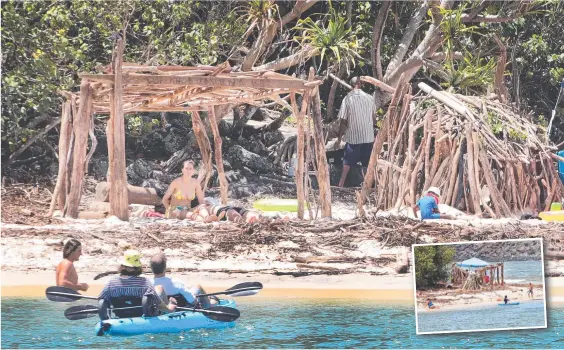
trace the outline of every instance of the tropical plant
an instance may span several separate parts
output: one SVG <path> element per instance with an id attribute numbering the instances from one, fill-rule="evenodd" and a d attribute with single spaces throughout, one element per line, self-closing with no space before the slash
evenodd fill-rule
<path id="1" fill-rule="evenodd" d="M 414 254 L 415 262 L 414 262 L 416 281 L 416 289 L 435 286 L 439 281 L 447 279 L 449 277 L 450 267 L 453 261 L 455 254 L 455 250 L 454 248 L 442 245 L 435 246 L 418 246 L 414 247 Z"/>
<path id="2" fill-rule="evenodd" d="M 342 16 L 331 6 L 328 13 L 315 21 L 310 16 L 303 20 L 299 20 L 294 30 L 302 31 L 302 35 L 298 35 L 294 39 L 299 42 L 302 47 L 310 46 L 318 50 L 320 54 L 320 68 L 324 59 L 327 53 L 329 64 L 334 63 L 344 63 L 348 71 L 351 65 L 356 66 L 355 59 L 363 60 L 359 52 L 360 47 L 356 36 L 351 34 L 351 28 L 347 28 L 346 22 L 346 18 Z"/>

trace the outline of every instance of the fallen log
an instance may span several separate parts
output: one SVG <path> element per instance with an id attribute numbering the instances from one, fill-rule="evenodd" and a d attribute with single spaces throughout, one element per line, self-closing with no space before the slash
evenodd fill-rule
<path id="1" fill-rule="evenodd" d="M 109 212 L 105 211 L 80 211 L 78 214 L 78 219 L 103 219 L 109 216 L 110 214 Z"/>
<path id="2" fill-rule="evenodd" d="M 160 205 L 162 200 L 157 194 L 156 190 L 152 188 L 146 188 L 134 186 L 128 184 L 127 188 L 128 190 L 128 203 L 131 204 L 158 205 Z M 110 188 L 109 183 L 105 182 L 101 182 L 96 186 L 95 200 L 99 202 L 109 202 Z"/>

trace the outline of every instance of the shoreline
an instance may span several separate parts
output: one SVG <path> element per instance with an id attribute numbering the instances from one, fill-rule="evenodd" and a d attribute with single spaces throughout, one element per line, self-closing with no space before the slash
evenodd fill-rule
<path id="1" fill-rule="evenodd" d="M 431 313 L 451 311 L 464 310 L 474 309 L 479 310 L 483 308 L 489 308 L 494 307 L 503 302 L 495 301 L 486 301 L 482 303 L 460 304 L 450 304 L 442 306 L 438 309 L 431 309 L 423 308 L 418 305 L 417 309 L 417 313 Z M 532 299 L 528 300 L 514 300 L 520 303 L 520 305 L 525 304 L 529 304 L 535 302 L 544 301 L 544 299 Z M 563 303 L 564 299 L 562 300 L 558 299 L 551 301 L 547 300 L 547 304 L 556 304 Z"/>
<path id="2" fill-rule="evenodd" d="M 229 288 L 238 283 L 252 281 L 261 282 L 264 286 L 263 290 L 255 296 L 243 299 L 250 302 L 254 299 L 341 299 L 376 300 L 383 303 L 406 304 L 413 306 L 412 278 L 409 274 L 398 276 L 374 276 L 362 274 L 334 275 L 314 275 L 305 277 L 277 276 L 254 273 L 231 274 L 218 272 L 219 273 L 172 273 L 168 274 L 189 283 L 199 283 L 205 288 L 206 292 L 218 292 Z M 44 297 L 46 288 L 55 284 L 55 273 L 50 271 L 21 272 L 11 271 L 1 271 L 1 297 L 20 297 L 25 298 Z M 96 295 L 101 292 L 104 284 L 112 277 L 108 276 L 93 282 L 94 273 L 79 273 L 79 281 L 88 283 L 90 287 L 86 295 Z"/>
<path id="3" fill-rule="evenodd" d="M 277 276 L 254 273 L 231 274 L 219 273 L 173 273 L 169 274 L 188 283 L 200 283 L 209 292 L 216 292 L 224 290 L 238 283 L 249 281 L 258 281 L 264 284 L 264 289 L 255 296 L 239 299 L 249 303 L 254 300 L 275 299 L 354 299 L 370 301 L 376 301 L 383 304 L 414 305 L 413 278 L 411 274 L 391 276 L 376 276 L 358 273 L 343 275 L 316 275 L 301 277 Z M 53 271 L 1 271 L 1 292 L 2 298 L 31 298 L 44 297 L 46 288 L 55 284 L 55 275 Z M 546 277 L 547 304 L 564 304 L 564 277 Z M 110 278 L 110 275 L 93 282 L 94 273 L 79 273 L 80 282 L 89 283 L 90 287 L 86 295 L 97 295 Z M 477 303 L 460 305 L 464 307 L 474 307 Z"/>

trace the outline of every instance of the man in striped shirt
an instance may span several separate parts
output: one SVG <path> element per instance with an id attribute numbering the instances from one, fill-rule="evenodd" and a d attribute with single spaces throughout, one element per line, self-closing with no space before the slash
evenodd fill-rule
<path id="1" fill-rule="evenodd" d="M 356 166 L 359 161 L 363 164 L 363 177 L 366 172 L 372 149 L 374 140 L 374 125 L 376 121 L 376 107 L 373 97 L 369 95 L 361 90 L 361 82 L 359 77 L 352 77 L 351 84 L 354 88 L 343 100 L 339 113 L 340 125 L 337 142 L 335 143 L 335 147 L 340 147 L 342 136 L 346 142 L 342 174 L 338 186 L 343 187 L 347 176 L 351 166 Z"/>
<path id="2" fill-rule="evenodd" d="M 163 286 L 154 287 L 151 281 L 146 278 L 140 276 L 142 273 L 141 254 L 137 251 L 133 250 L 129 250 L 124 253 L 124 259 L 119 268 L 120 276 L 112 279 L 107 283 L 98 298 L 102 301 L 99 314 L 101 319 L 104 320 L 109 318 L 108 309 L 112 303 L 112 299 L 128 297 L 141 299 L 146 296 L 148 301 L 147 309 L 151 314 L 145 316 L 154 316 L 157 310 L 173 312 L 177 306 L 173 303 L 164 303 L 158 295 L 163 293 Z"/>

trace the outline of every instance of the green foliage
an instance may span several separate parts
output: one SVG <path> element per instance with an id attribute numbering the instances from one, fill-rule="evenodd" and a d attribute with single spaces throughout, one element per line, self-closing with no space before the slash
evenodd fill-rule
<path id="1" fill-rule="evenodd" d="M 449 277 L 450 267 L 453 261 L 455 253 L 455 249 L 454 248 L 442 245 L 435 246 L 418 246 L 414 248 L 415 262 L 416 288 L 435 286 L 439 281 L 447 279 Z"/>
<path id="2" fill-rule="evenodd" d="M 440 84 L 447 88 L 454 88 L 458 91 L 468 95 L 477 94 L 486 94 L 488 88 L 493 86 L 496 67 L 496 59 L 492 57 L 488 59 L 479 56 L 475 56 L 467 51 L 462 60 L 447 62 L 444 67 L 449 79 Z"/>
<path id="3" fill-rule="evenodd" d="M 47 116 L 52 119 L 59 116 L 62 97 L 57 94 L 58 89 L 76 91 L 79 85 L 78 73 L 99 73 L 98 67 L 109 64 L 113 47 L 112 34 L 121 31 L 127 23 L 125 60 L 148 64 L 214 64 L 225 59 L 231 47 L 229 43 L 237 42 L 245 28 L 237 24 L 236 14 L 231 10 L 231 4 L 222 2 L 210 3 L 159 0 L 155 1 L 95 1 L 77 0 L 68 2 L 58 1 L 14 1 L 2 2 L 2 140 L 9 147 L 1 149 L 3 156 L 18 148 L 32 135 L 36 133 L 35 128 L 26 127 L 39 117 Z M 137 130 L 134 122 L 131 130 Z"/>
<path id="4" fill-rule="evenodd" d="M 501 34 L 507 43 L 508 49 L 512 48 L 512 57 L 507 57 L 512 69 L 512 87 L 513 100 L 520 102 L 522 109 L 535 111 L 535 118 L 540 123 L 540 115 L 550 116 L 560 89 L 560 83 L 564 78 L 564 35 L 560 35 L 564 32 L 564 3 L 560 1 L 543 1 L 538 3 L 538 8 L 535 12 L 511 22 L 501 24 Z M 557 115 L 554 121 L 551 137 L 557 144 L 564 139 L 564 119 Z"/>
<path id="5" fill-rule="evenodd" d="M 328 14 L 315 22 L 310 16 L 303 20 L 300 19 L 294 30 L 302 30 L 302 35 L 294 37 L 302 46 L 306 45 L 310 45 L 320 50 L 321 61 L 320 65 L 322 64 L 326 53 L 328 56 L 329 64 L 344 61 L 345 65 L 356 67 L 355 59 L 362 59 L 358 52 L 360 47 L 356 36 L 351 34 L 351 28 L 346 28 L 346 19 L 342 16 L 331 6 Z M 327 24 L 323 24 L 326 20 Z"/>

